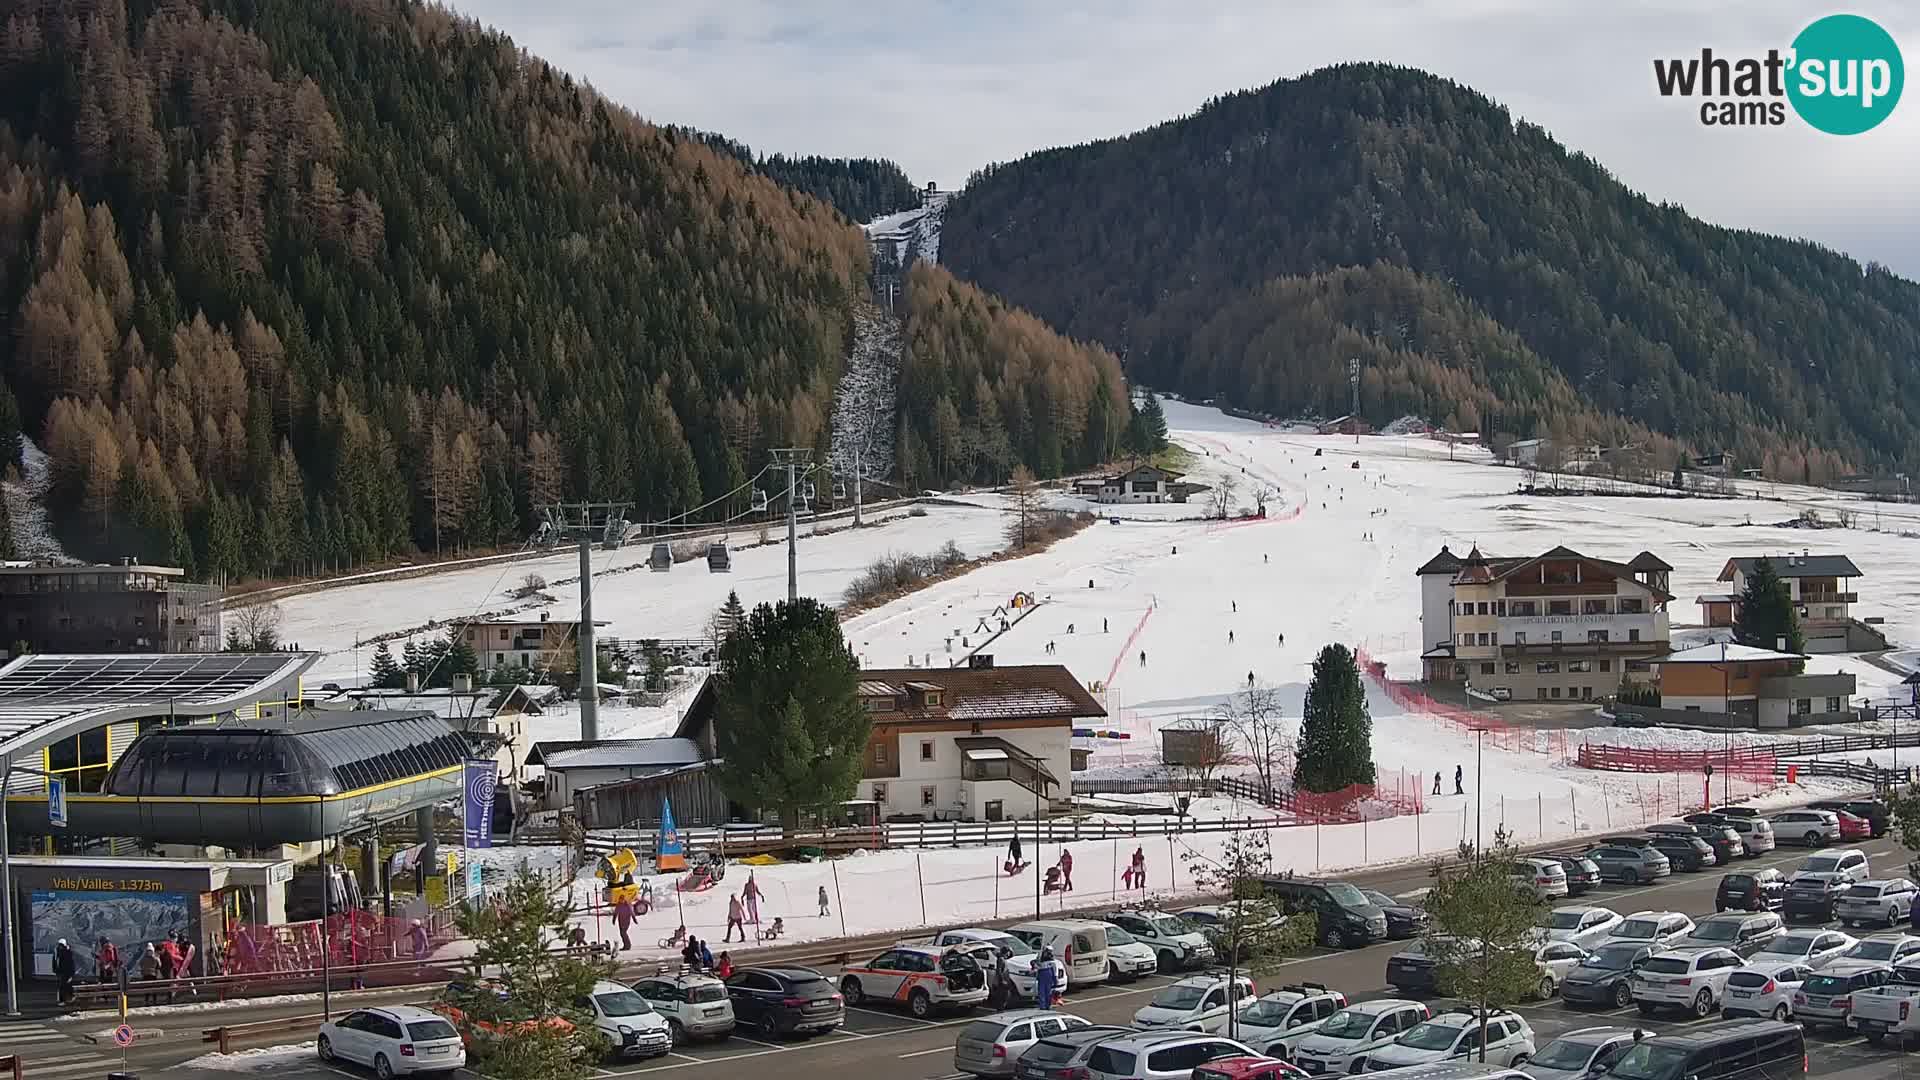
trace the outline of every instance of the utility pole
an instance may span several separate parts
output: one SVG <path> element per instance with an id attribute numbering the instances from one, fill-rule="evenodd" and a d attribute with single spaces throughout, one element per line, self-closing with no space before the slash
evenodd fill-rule
<path id="1" fill-rule="evenodd" d="M 551 504 L 542 508 L 555 536 L 572 536 L 578 544 L 581 595 L 576 633 L 579 652 L 579 692 L 581 740 L 590 742 L 598 739 L 597 645 L 592 612 L 592 549 L 596 539 L 615 546 L 624 538 L 626 522 L 623 516 L 629 504 L 622 502 Z"/>
<path id="2" fill-rule="evenodd" d="M 856 528 L 860 527 L 862 523 L 862 483 L 863 479 L 861 457 L 862 446 L 856 441 L 853 450 L 853 456 L 854 465 L 853 472 L 854 492 L 853 523 Z"/>
<path id="3" fill-rule="evenodd" d="M 771 450 L 776 467 L 783 467 L 787 473 L 788 601 L 797 599 L 797 503 L 799 478 L 813 472 L 811 448 L 783 448 Z"/>

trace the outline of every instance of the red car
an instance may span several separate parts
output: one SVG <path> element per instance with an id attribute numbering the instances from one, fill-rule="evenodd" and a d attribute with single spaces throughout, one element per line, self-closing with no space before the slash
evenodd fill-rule
<path id="1" fill-rule="evenodd" d="M 1835 811 L 1838 818 L 1842 841 L 1871 839 L 1873 833 L 1870 820 L 1842 811 Z"/>
<path id="2" fill-rule="evenodd" d="M 1214 1060 L 1194 1069 L 1191 1080 L 1305 1080 L 1311 1075 L 1299 1068 L 1279 1059 L 1253 1056 L 1238 1056 Z"/>

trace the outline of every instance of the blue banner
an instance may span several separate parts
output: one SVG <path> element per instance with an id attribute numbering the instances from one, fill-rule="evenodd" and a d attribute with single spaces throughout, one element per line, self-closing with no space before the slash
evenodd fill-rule
<path id="1" fill-rule="evenodd" d="M 496 764 L 492 759 L 465 761 L 463 775 L 463 804 L 464 846 L 470 849 L 491 847 L 492 820 L 497 782 Z"/>
<path id="2" fill-rule="evenodd" d="M 662 871 L 684 869 L 685 865 L 685 851 L 672 814 L 670 800 L 664 797 L 656 862 L 657 869 Z"/>

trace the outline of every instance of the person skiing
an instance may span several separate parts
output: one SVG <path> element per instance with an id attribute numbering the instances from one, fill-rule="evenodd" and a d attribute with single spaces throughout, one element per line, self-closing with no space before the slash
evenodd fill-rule
<path id="1" fill-rule="evenodd" d="M 55 947 L 53 957 L 53 967 L 57 982 L 58 1003 L 64 1006 L 70 1003 L 74 997 L 75 961 L 73 951 L 65 938 L 60 938 Z"/>
<path id="2" fill-rule="evenodd" d="M 1278 641 L 1280 646 L 1284 647 L 1285 642 L 1285 638 L 1284 633 L 1278 634 Z"/>
<path id="3" fill-rule="evenodd" d="M 1457 764 L 1455 776 L 1455 794 L 1464 794 L 1463 780 L 1464 772 L 1463 766 Z"/>
<path id="4" fill-rule="evenodd" d="M 1109 632 L 1109 624 L 1107 619 L 1103 617 L 1103 633 Z"/>
<path id="5" fill-rule="evenodd" d="M 1255 682 L 1255 674 L 1250 670 L 1247 676 L 1248 687 L 1252 688 Z"/>
<path id="6" fill-rule="evenodd" d="M 1141 666 L 1145 666 L 1147 662 L 1146 658 L 1146 654 L 1144 650 L 1142 650 L 1139 655 L 1139 662 Z"/>
<path id="7" fill-rule="evenodd" d="M 1043 947 L 1037 964 L 1036 999 L 1037 1007 L 1044 1010 L 1051 1010 L 1057 991 L 1057 976 L 1050 947 Z"/>
<path id="8" fill-rule="evenodd" d="M 743 897 L 745 901 L 748 919 L 758 928 L 760 924 L 759 903 L 762 898 L 763 894 L 755 879 L 754 873 L 750 870 L 749 877 L 743 889 Z"/>
<path id="9" fill-rule="evenodd" d="M 1237 600 L 1235 600 L 1231 602 L 1232 604 L 1232 612 L 1237 614 Z"/>
<path id="10" fill-rule="evenodd" d="M 1443 795 L 1442 784 L 1442 771 L 1436 770 L 1431 794 L 1436 795 Z"/>
<path id="11" fill-rule="evenodd" d="M 1234 630 L 1229 629 L 1227 636 L 1228 643 L 1231 644 L 1234 642 Z"/>
<path id="12" fill-rule="evenodd" d="M 722 942 L 730 942 L 736 929 L 740 932 L 742 942 L 747 941 L 747 936 L 744 930 L 744 913 L 739 894 L 735 893 L 730 896 L 729 901 L 726 934 Z"/>
<path id="13" fill-rule="evenodd" d="M 1075 624 L 1069 622 L 1067 629 L 1067 634 L 1070 635 L 1074 634 L 1075 630 Z"/>
<path id="14" fill-rule="evenodd" d="M 817 895 L 819 914 L 820 917 L 827 917 L 831 914 L 827 890 L 823 884 L 818 887 L 818 895 Z"/>
<path id="15" fill-rule="evenodd" d="M 623 887 L 620 891 L 620 896 L 614 907 L 614 915 L 621 941 L 621 951 L 631 950 L 630 929 L 635 913 L 631 888 Z M 421 950 L 415 945 L 416 959 Z M 420 923 L 416 919 L 413 926 L 418 927 Z"/>
<path id="16" fill-rule="evenodd" d="M 1263 564 L 1267 564 L 1270 560 L 1270 555 L 1263 553 Z"/>

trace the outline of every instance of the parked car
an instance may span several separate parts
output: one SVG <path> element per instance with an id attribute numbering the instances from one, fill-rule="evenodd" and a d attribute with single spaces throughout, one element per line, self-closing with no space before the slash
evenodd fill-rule
<path id="1" fill-rule="evenodd" d="M 1756 816 L 1731 816 L 1719 813 L 1707 812 L 1688 815 L 1682 820 L 1692 823 L 1719 825 L 1732 829 L 1741 841 L 1747 858 L 1752 858 L 1776 848 L 1777 844 L 1771 824 L 1764 818 Z"/>
<path id="2" fill-rule="evenodd" d="M 1137 940 L 1155 950 L 1157 971 L 1164 974 L 1206 965 L 1215 958 L 1214 950 L 1204 934 L 1190 923 L 1155 908 L 1112 910 L 1096 917 L 1106 922 L 1119 926 Z"/>
<path id="3" fill-rule="evenodd" d="M 1601 883 L 1601 873 L 1598 864 L 1583 853 L 1555 853 L 1544 856 L 1560 862 L 1567 876 L 1568 897 L 1577 897 L 1590 891 Z"/>
<path id="4" fill-rule="evenodd" d="M 1024 922 L 1008 927 L 1007 933 L 1037 949 L 1051 949 L 1054 956 L 1067 966 L 1066 985 L 1081 988 L 1106 981 L 1110 974 L 1107 953 L 1106 923 L 1092 920 L 1064 918 Z"/>
<path id="5" fill-rule="evenodd" d="M 1535 948 L 1535 962 L 1540 975 L 1536 990 L 1537 996 L 1543 999 L 1551 998 L 1564 980 L 1585 958 L 1587 951 L 1579 945 L 1570 942 L 1556 941 L 1544 941 Z"/>
<path id="6" fill-rule="evenodd" d="M 1526 857 L 1516 860 L 1512 879 L 1517 890 L 1538 902 L 1567 897 L 1568 893 L 1566 870 L 1557 859 Z"/>
<path id="7" fill-rule="evenodd" d="M 1222 973 L 1191 976 L 1161 988 L 1149 1002 L 1137 1010 L 1133 1018 L 1134 1027 L 1142 1029 L 1172 1029 L 1199 1032 L 1219 1033 L 1226 1031 L 1230 996 L 1234 1010 L 1244 1011 L 1252 1007 L 1257 996 L 1253 980 L 1243 974 L 1234 977 L 1231 995 L 1226 975 Z"/>
<path id="8" fill-rule="evenodd" d="M 1727 982 L 1732 972 L 1744 965 L 1743 959 L 1731 950 L 1722 948 L 1685 949 L 1659 953 L 1640 966 L 1633 976 L 1632 989 L 1635 1002 L 1642 1015 L 1651 1015 L 1663 1008 L 1688 1010 L 1697 1018 L 1706 1018 L 1720 1008 L 1726 992 Z"/>
<path id="9" fill-rule="evenodd" d="M 832 1031 L 845 1023 L 844 999 L 825 975 L 812 968 L 793 965 L 764 965 L 739 968 L 725 981 L 737 1023 L 752 1027 L 764 1039 L 770 1040 L 781 1035 L 810 1035 Z"/>
<path id="10" fill-rule="evenodd" d="M 1261 995 L 1238 1016 L 1234 1036 L 1266 1056 L 1291 1060 L 1294 1046 L 1347 1005 L 1347 995 L 1317 983 L 1288 985 Z"/>
<path id="11" fill-rule="evenodd" d="M 736 1024 L 736 1018 L 726 985 L 719 978 L 692 972 L 675 972 L 641 979 L 632 984 L 632 989 L 666 1020 L 675 1044 L 684 1043 L 694 1038 L 725 1038 L 731 1034 Z"/>
<path id="12" fill-rule="evenodd" d="M 1464 1056 L 1471 1052 L 1477 1057 L 1480 1049 L 1482 1018 L 1479 1013 L 1462 1009 L 1439 1013 L 1408 1031 L 1391 1043 L 1367 1054 L 1367 1068 L 1370 1073 Z M 1490 1010 L 1486 1016 L 1485 1055 L 1487 1063 L 1518 1067 L 1532 1058 L 1535 1047 L 1532 1029 L 1519 1014 L 1506 1010 Z"/>
<path id="13" fill-rule="evenodd" d="M 1789 1020 L 1793 1014 L 1793 998 L 1805 980 L 1813 974 L 1813 970 L 1802 962 L 1752 962 L 1729 975 L 1722 1011 L 1724 1018 L 1749 1017 L 1769 1017 L 1776 1020 Z"/>
<path id="14" fill-rule="evenodd" d="M 381 1079 L 401 1074 L 432 1073 L 447 1076 L 466 1065 L 466 1050 L 459 1032 L 443 1017 L 422 1007 L 397 1005 L 355 1010 L 320 1026 L 316 1041 L 317 1052 L 321 1062 L 347 1061 L 371 1067 Z"/>
<path id="15" fill-rule="evenodd" d="M 1770 867 L 1724 874 L 1716 891 L 1715 902 L 1716 912 L 1732 909 L 1747 911 L 1778 910 L 1784 903 L 1787 881 L 1779 870 Z"/>
<path id="16" fill-rule="evenodd" d="M 673 1038 L 668 1019 L 653 1009 L 649 1002 L 629 987 L 610 981 L 595 982 L 590 994 L 577 1004 L 581 1011 L 593 1016 L 596 1029 L 607 1041 L 612 1058 L 641 1058 L 665 1055 L 672 1050 Z"/>
<path id="17" fill-rule="evenodd" d="M 1840 828 L 1842 842 L 1871 839 L 1873 836 L 1871 824 L 1868 820 L 1843 811 L 1834 811 Z"/>
<path id="18" fill-rule="evenodd" d="M 1781 912 L 1790 921 L 1807 919 L 1823 922 L 1833 918 L 1833 904 L 1841 894 L 1851 887 L 1851 881 L 1832 873 L 1810 874 L 1796 874 L 1789 879 Z"/>
<path id="19" fill-rule="evenodd" d="M 1015 1076 L 1022 1080 L 1064 1080 L 1079 1073 L 1092 1053 L 1109 1042 L 1136 1034 L 1132 1028 L 1113 1025 L 1096 1025 L 1090 1027 L 1066 1029 L 1057 1034 L 1042 1037 L 1020 1054 L 1015 1063 Z"/>
<path id="20" fill-rule="evenodd" d="M 1217 1060 L 1259 1056 L 1242 1043 L 1216 1035 L 1177 1031 L 1133 1032 L 1133 1033 L 1099 1041 L 1087 1056 L 1084 1069 L 1073 1074 L 1089 1080 L 1190 1080 L 1195 1069 Z"/>
<path id="21" fill-rule="evenodd" d="M 976 928 L 946 930 L 933 939 L 933 945 L 957 947 L 984 945 L 993 948 L 992 964 L 981 963 L 989 978 L 988 1007 L 1011 1008 L 1022 1002 L 1036 1002 L 1038 991 L 1038 972 L 1043 963 L 1037 948 L 1026 940 L 999 930 Z M 1057 958 L 1050 962 L 1055 974 L 1055 985 L 1064 988 L 1068 983 L 1066 963 Z M 976 963 L 984 959 L 975 953 Z"/>
<path id="22" fill-rule="evenodd" d="M 1836 931 L 1806 930 L 1779 934 L 1753 956 L 1756 961 L 1788 961 L 1804 963 L 1816 970 L 1824 968 L 1856 944 L 1856 939 Z"/>
<path id="23" fill-rule="evenodd" d="M 857 1006 L 869 1000 L 876 1002 L 904 1002 L 912 1015 L 923 1020 L 942 1008 L 963 1009 L 984 1003 L 990 995 L 985 972 L 975 960 L 950 947 L 900 945 L 881 953 L 869 962 L 843 967 L 840 988 L 846 1005 Z"/>
<path id="24" fill-rule="evenodd" d="M 1881 924 L 1890 929 L 1908 920 L 1917 894 L 1915 883 L 1904 877 L 1857 882 L 1836 898 L 1833 905 L 1834 916 L 1843 926 Z"/>
<path id="25" fill-rule="evenodd" d="M 1705 1026 L 1640 1040 L 1617 1059 L 1609 1074 L 1622 1080 L 1679 1080 L 1692 1077 L 1713 1077 L 1717 1080 L 1790 1080 L 1804 1075 L 1808 1066 L 1805 1034 L 1797 1025 L 1766 1020 L 1744 1020 Z M 1738 1071 L 1728 1071 L 1723 1067 L 1731 1060 L 1742 1064 Z"/>
<path id="26" fill-rule="evenodd" d="M 1374 1049 L 1389 1044 L 1401 1034 L 1430 1017 L 1428 1006 L 1407 999 L 1385 998 L 1350 1005 L 1326 1020 L 1314 1031 L 1295 1045 L 1292 1061 L 1311 1075 L 1343 1075 L 1364 1070 L 1366 1055 Z"/>
<path id="27" fill-rule="evenodd" d="M 1569 1004 L 1586 1004 L 1607 1005 L 1617 1009 L 1624 1008 L 1632 1003 L 1631 976 L 1638 966 L 1656 953 L 1655 948 L 1643 942 L 1601 943 L 1566 976 L 1560 985 L 1561 998 Z"/>
<path id="28" fill-rule="evenodd" d="M 1281 913 L 1291 915 L 1311 912 L 1317 917 L 1320 943 L 1329 947 L 1357 948 L 1387 938 L 1388 921 L 1384 912 L 1372 904 L 1358 887 L 1344 881 L 1282 876 L 1262 878 L 1263 891 Z"/>
<path id="29" fill-rule="evenodd" d="M 1093 1027 L 1092 1023 L 1072 1014 L 1051 1010 L 1023 1009 L 997 1013 L 971 1022 L 961 1028 L 955 1044 L 953 1062 L 955 1071 L 983 1077 L 1002 1077 L 1014 1075 L 1016 1063 L 1024 1052 L 1042 1039 L 1067 1031 Z"/>
<path id="30" fill-rule="evenodd" d="M 1586 856 L 1597 865 L 1602 880 L 1634 885 L 1668 876 L 1672 871 L 1671 861 L 1665 854 L 1654 848 L 1621 843 L 1605 843 L 1585 851 Z"/>
<path id="31" fill-rule="evenodd" d="M 1818 847 L 1841 841 L 1841 835 L 1838 818 L 1831 810 L 1796 810 L 1773 815 L 1769 820 L 1777 840 L 1783 843 L 1796 843 L 1811 847 Z"/>
<path id="32" fill-rule="evenodd" d="M 1667 856 L 1675 870 L 1685 872 L 1698 872 L 1716 864 L 1718 860 L 1711 845 L 1695 835 L 1677 835 L 1669 833 L 1660 833 L 1650 837 L 1652 847 Z"/>
<path id="33" fill-rule="evenodd" d="M 1892 978 L 1891 966 L 1865 961 L 1837 961 L 1808 977 L 1794 997 L 1794 1015 L 1810 1033 L 1823 1023 L 1848 1028 L 1855 993 L 1885 984 Z"/>
<path id="34" fill-rule="evenodd" d="M 1854 882 L 1864 882 L 1872 877 L 1869 861 L 1865 853 L 1856 847 L 1813 855 L 1803 860 L 1795 873 L 1835 873 Z"/>
<path id="35" fill-rule="evenodd" d="M 1107 924 L 1107 956 L 1110 980 L 1132 982 L 1143 976 L 1154 974 L 1158 967 L 1158 959 L 1155 950 L 1116 924 Z"/>
<path id="36" fill-rule="evenodd" d="M 1405 994 L 1424 994 L 1438 992 L 1438 961 L 1429 953 L 1425 940 L 1415 939 L 1388 959 L 1385 974 L 1386 983 Z"/>
<path id="37" fill-rule="evenodd" d="M 1877 800 L 1865 799 L 1850 800 L 1829 800 L 1814 802 L 1807 807 L 1811 810 L 1826 810 L 1838 813 L 1844 812 L 1868 822 L 1872 838 L 1879 838 L 1887 834 L 1892 824 L 1892 815 L 1888 805 Z"/>
<path id="38" fill-rule="evenodd" d="M 1614 1061 L 1640 1038 L 1653 1033 L 1633 1028 L 1611 1027 L 1593 1027 L 1569 1031 L 1539 1049 L 1525 1067 L 1527 1075 L 1534 1080 L 1596 1080 L 1608 1071 Z"/>
<path id="39" fill-rule="evenodd" d="M 1897 968 L 1879 985 L 1848 990 L 1848 1026 L 1862 1033 L 1869 1044 L 1877 1046 L 1890 1037 L 1903 1050 L 1916 1034 L 1920 1034 L 1920 995 L 1920 968 Z"/>
<path id="40" fill-rule="evenodd" d="M 1778 914 L 1763 911 L 1718 914 L 1701 919 L 1689 934 L 1675 943 L 1676 948 L 1696 948 L 1717 947 L 1730 949 L 1744 957 L 1750 957 L 1763 949 L 1785 930 L 1784 920 Z"/>
<path id="41" fill-rule="evenodd" d="M 1694 924 L 1691 918 L 1681 913 L 1668 911 L 1643 911 L 1630 914 L 1602 940 L 1607 943 L 1631 943 L 1651 945 L 1657 948 L 1670 947 L 1693 930 Z"/>
<path id="42" fill-rule="evenodd" d="M 1230 1057 L 1213 1060 L 1193 1070 L 1192 1080 L 1295 1080 L 1309 1075 L 1287 1062 L 1276 1058 L 1255 1056 L 1251 1057 Z"/>
<path id="43" fill-rule="evenodd" d="M 1841 955 L 1842 959 L 1865 960 L 1897 966 L 1907 963 L 1920 963 L 1920 936 L 1900 933 L 1874 934 L 1863 938 Z"/>
<path id="44" fill-rule="evenodd" d="M 1216 957 L 1229 958 L 1233 950 L 1229 939 L 1233 915 L 1231 907 L 1227 905 L 1196 905 L 1175 910 L 1173 914 L 1201 930 L 1212 944 Z M 1244 963 L 1257 949 L 1248 942 L 1243 932 L 1240 948 L 1240 962 Z M 1269 929 L 1276 929 L 1285 925 L 1288 915 L 1273 915 L 1264 922 Z"/>
<path id="45" fill-rule="evenodd" d="M 1423 909 L 1396 900 L 1377 890 L 1362 889 L 1362 894 L 1385 914 L 1387 925 L 1387 937 L 1391 940 L 1402 940 L 1418 936 L 1424 933 L 1429 923 L 1429 916 Z"/>
<path id="46" fill-rule="evenodd" d="M 1549 915 L 1546 928 L 1548 939 L 1567 942 L 1589 948 L 1596 945 L 1623 921 L 1622 917 L 1610 908 L 1593 906 L 1578 905 L 1555 908 Z"/>
<path id="47" fill-rule="evenodd" d="M 1756 819 L 1763 817 L 1762 812 L 1754 808 L 1734 805 L 1711 807 L 1710 813 L 1720 817 Z"/>
<path id="48" fill-rule="evenodd" d="M 1737 857 L 1746 855 L 1744 845 L 1739 836 L 1731 827 L 1717 822 L 1686 822 L 1656 824 L 1648 827 L 1648 833 L 1654 835 L 1672 835 L 1692 837 L 1702 840 L 1711 848 L 1717 865 L 1725 865 Z"/>

